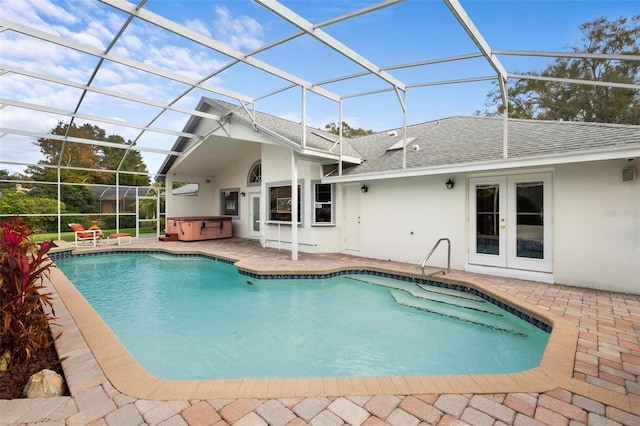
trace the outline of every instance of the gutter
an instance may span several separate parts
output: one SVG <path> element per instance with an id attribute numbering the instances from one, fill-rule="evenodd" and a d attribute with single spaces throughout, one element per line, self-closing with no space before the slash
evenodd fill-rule
<path id="1" fill-rule="evenodd" d="M 353 174 L 323 178 L 321 183 L 343 183 L 423 176 L 428 176 L 476 172 L 559 165 L 640 157 L 640 143 L 623 147 L 604 150 L 596 150 L 567 154 L 556 154 L 540 156 L 525 157 L 520 159 L 496 160 L 417 168 L 358 174 Z"/>

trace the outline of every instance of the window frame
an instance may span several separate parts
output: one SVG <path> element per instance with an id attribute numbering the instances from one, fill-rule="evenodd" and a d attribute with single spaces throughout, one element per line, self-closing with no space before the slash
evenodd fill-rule
<path id="1" fill-rule="evenodd" d="M 311 181 L 312 189 L 312 200 L 311 204 L 312 226 L 335 226 L 335 184 L 331 183 L 323 183 L 319 180 Z M 318 204 L 323 205 L 329 204 L 330 212 L 330 219 L 328 222 L 318 221 L 316 208 Z M 319 194 L 318 187 L 320 185 L 325 185 L 329 186 L 330 201 L 318 201 L 317 198 L 318 192 Z"/>
<path id="2" fill-rule="evenodd" d="M 291 186 L 292 188 L 291 181 L 280 181 L 276 182 L 269 182 L 265 184 L 265 192 L 266 190 L 265 203 L 267 216 L 266 221 L 267 224 L 282 224 L 291 225 L 292 221 L 290 220 L 284 220 L 272 219 L 272 214 L 278 212 L 274 210 L 278 207 L 272 208 L 272 190 L 276 188 L 289 188 L 289 195 L 292 195 Z M 297 223 L 298 226 L 304 226 L 304 207 L 305 203 L 303 202 L 305 193 L 304 188 L 304 180 L 298 180 L 297 186 L 298 188 L 298 213 L 299 217 Z M 275 197 L 277 203 L 278 198 L 283 199 L 288 197 Z"/>
<path id="3" fill-rule="evenodd" d="M 257 187 L 261 185 L 262 181 L 261 160 L 256 160 L 251 166 L 247 175 L 247 186 L 250 187 Z M 251 179 L 255 174 L 253 173 L 255 168 L 257 167 L 260 166 L 260 173 L 259 180 L 257 181 L 252 181 Z"/>
<path id="4" fill-rule="evenodd" d="M 220 201 L 219 210 L 221 216 L 230 216 L 234 220 L 239 220 L 241 215 L 240 188 L 224 188 L 219 190 L 220 197 Z M 235 194 L 236 208 L 236 214 L 229 214 L 227 208 L 227 199 L 231 194 Z M 232 199 L 228 201 L 233 201 Z M 225 194 L 229 193 L 229 195 Z"/>

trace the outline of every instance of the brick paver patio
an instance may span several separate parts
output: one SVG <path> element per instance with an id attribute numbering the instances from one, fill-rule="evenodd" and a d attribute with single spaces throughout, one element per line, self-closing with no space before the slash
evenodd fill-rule
<path id="1" fill-rule="evenodd" d="M 75 303 L 54 294 L 55 311 L 58 317 L 54 332 L 64 331 L 56 343 L 71 396 L 36 400 L 0 400 L 0 425 L 138 425 L 142 424 L 169 425 L 383 425 L 401 426 L 422 425 L 640 425 L 640 296 L 484 276 L 452 271 L 451 278 L 478 280 L 502 292 L 562 317 L 578 327 L 578 338 L 572 377 L 557 379 L 558 387 L 544 392 L 462 392 L 458 393 L 416 392 L 421 383 L 378 383 L 381 387 L 392 385 L 398 390 L 409 389 L 413 391 L 366 394 L 331 392 L 324 396 L 271 398 L 242 397 L 243 387 L 233 388 L 236 398 L 162 400 L 135 397 L 122 393 L 112 385 L 66 306 Z M 381 268 L 415 275 L 419 266 L 363 259 L 339 254 L 312 255 L 300 253 L 300 261 L 291 262 L 288 252 L 262 248 L 254 241 L 231 239 L 192 243 L 138 240 L 126 249 L 168 249 L 178 251 L 199 251 L 239 261 L 236 266 L 258 271 L 284 271 L 288 270 L 319 271 L 344 266 Z M 105 247 L 114 251 L 120 247 Z"/>

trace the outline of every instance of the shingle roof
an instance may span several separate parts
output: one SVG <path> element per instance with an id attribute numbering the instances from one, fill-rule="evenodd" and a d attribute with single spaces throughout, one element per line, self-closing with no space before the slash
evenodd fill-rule
<path id="1" fill-rule="evenodd" d="M 503 140 L 504 120 L 496 118 L 456 116 L 429 122 L 407 126 L 407 138 L 410 142 L 406 154 L 407 169 L 455 165 L 501 160 L 503 152 Z M 536 120 L 508 119 L 508 158 L 513 159 L 594 151 L 612 151 L 622 148 L 640 148 L 640 126 L 598 123 L 545 121 Z M 403 129 L 399 128 L 356 138 L 344 138 L 343 155 L 364 160 L 362 164 L 344 169 L 343 174 L 350 175 L 402 170 L 403 150 L 387 150 L 403 138 Z M 256 111 L 256 123 L 300 146 L 300 123 Z M 324 151 L 339 152 L 339 147 L 330 142 L 338 137 L 324 130 L 307 127 L 307 146 Z M 211 98 L 202 98 L 198 109 L 206 109 L 206 105 L 217 110 L 222 115 L 229 113 L 246 123 L 252 121 L 246 111 L 234 104 Z M 162 170 L 163 174 L 171 165 L 172 161 L 165 160 Z M 181 150 L 180 142 L 182 138 L 178 138 L 173 150 Z M 186 127 L 195 126 L 199 118 L 195 117 Z"/>
<path id="2" fill-rule="evenodd" d="M 256 123 L 299 145 L 301 144 L 301 124 L 268 114 L 255 111 Z M 336 140 L 338 136 L 329 132 L 307 126 L 306 133 L 306 143 L 307 147 L 327 151 L 331 149 L 334 144 L 329 140 Z M 215 99 L 205 98 L 206 102 L 213 107 L 220 109 L 223 113 L 232 112 L 232 116 L 239 116 L 246 120 L 251 121 L 250 117 L 244 109 L 240 108 L 236 105 Z M 345 137 L 345 142 L 343 146 L 343 155 L 356 158 L 361 158 L 360 154 L 350 146 L 349 142 Z M 337 145 L 330 151 L 335 154 L 339 154 L 339 146 Z M 324 138 L 319 136 L 323 134 Z"/>
<path id="3" fill-rule="evenodd" d="M 502 159 L 503 145 L 503 119 L 480 117 L 452 117 L 407 127 L 407 138 L 417 137 L 407 149 L 406 159 L 408 168 L 429 167 L 498 160 Z M 640 146 L 640 126 L 594 123 L 508 119 L 508 157 L 512 159 L 521 159 L 526 157 L 580 152 L 596 150 L 614 150 L 621 147 Z M 366 159 L 361 165 L 346 170 L 345 174 L 371 173 L 402 169 L 402 150 L 387 151 L 393 144 L 402 139 L 402 129 L 395 129 L 396 136 L 389 136 L 390 131 L 349 140 L 351 145 Z M 419 146 L 417 150 L 412 149 L 414 145 Z"/>

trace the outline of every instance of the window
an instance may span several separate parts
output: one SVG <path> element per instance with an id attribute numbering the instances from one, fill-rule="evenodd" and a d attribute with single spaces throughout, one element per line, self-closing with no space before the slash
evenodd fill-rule
<path id="1" fill-rule="evenodd" d="M 261 183 L 261 162 L 262 161 L 258 160 L 251 166 L 247 179 L 247 185 L 250 186 L 259 186 Z"/>
<path id="2" fill-rule="evenodd" d="M 313 183 L 313 189 L 314 193 L 313 198 L 314 202 L 313 207 L 313 225 L 334 225 L 334 214 L 333 201 L 334 185 L 332 184 Z"/>
<path id="3" fill-rule="evenodd" d="M 270 221 L 285 222 L 291 222 L 292 202 L 292 194 L 291 185 L 284 185 L 276 183 L 267 185 L 267 192 L 269 200 L 269 211 L 268 220 Z M 301 224 L 302 210 L 302 196 L 301 185 L 297 184 L 298 196 L 298 215 L 297 222 Z"/>
<path id="4" fill-rule="evenodd" d="M 239 199 L 239 195 L 240 191 L 239 188 L 235 188 L 231 189 L 222 189 L 220 192 L 220 196 L 221 204 L 220 209 L 221 215 L 230 216 L 234 217 L 235 219 L 239 219 L 240 215 Z"/>

